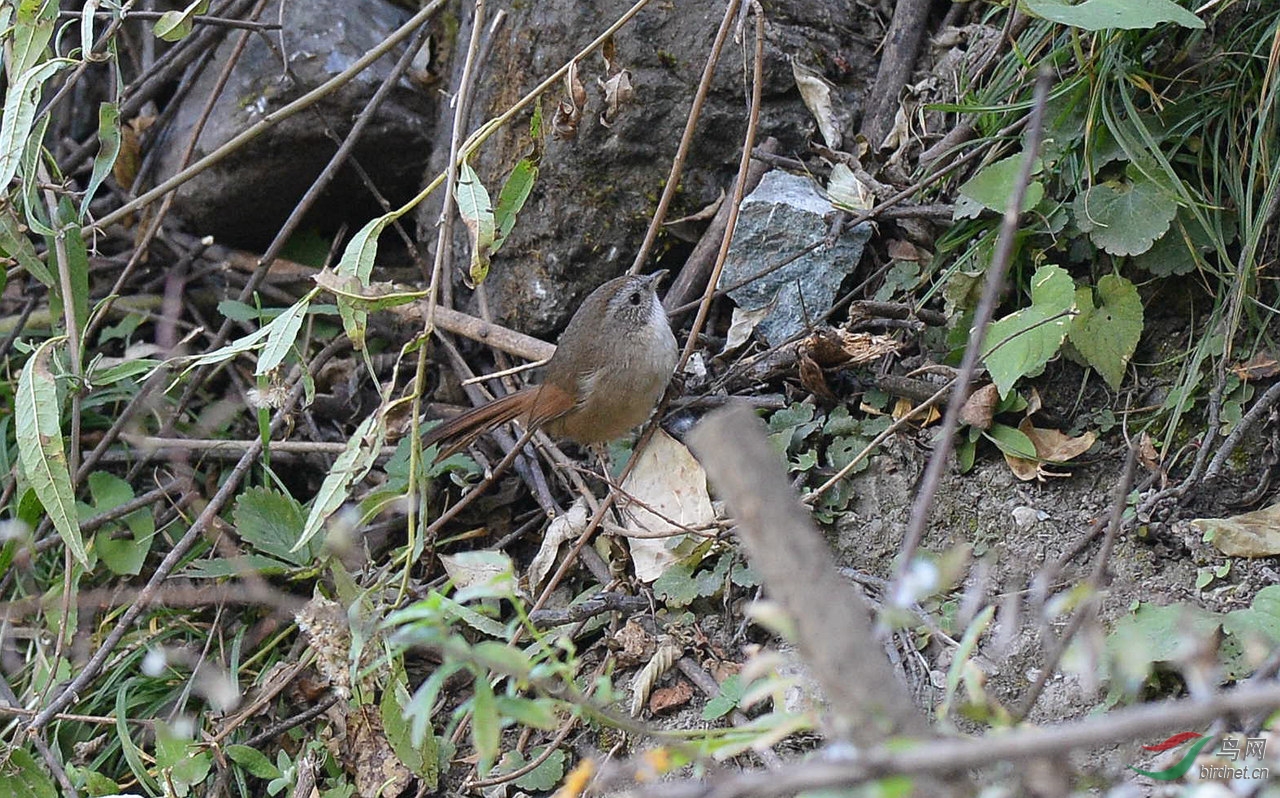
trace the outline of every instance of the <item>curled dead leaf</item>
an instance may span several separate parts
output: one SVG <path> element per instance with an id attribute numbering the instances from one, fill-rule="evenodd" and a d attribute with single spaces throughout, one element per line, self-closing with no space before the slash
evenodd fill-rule
<path id="1" fill-rule="evenodd" d="M 1020 457 L 1004 452 L 1005 460 L 1016 477 L 1023 481 L 1037 480 L 1042 481 L 1052 477 L 1066 477 L 1070 474 L 1049 470 L 1047 466 L 1053 464 L 1064 464 L 1087 452 L 1097 440 L 1097 434 L 1091 431 L 1075 437 L 1068 436 L 1057 430 L 1036 427 L 1025 417 L 1018 428 L 1034 444 L 1037 459 L 1033 460 Z"/>
<path id="2" fill-rule="evenodd" d="M 804 103 L 816 120 L 823 139 L 830 148 L 838 149 L 843 141 L 836 118 L 835 108 L 830 84 L 816 72 L 802 65 L 793 56 L 790 60 L 793 77 Z"/>
<path id="3" fill-rule="evenodd" d="M 802 343 L 798 350 L 799 360 L 799 375 L 802 386 L 815 396 L 827 402 L 836 402 L 836 396 L 828 385 L 821 366 L 812 358 L 808 346 Z"/>
<path id="4" fill-rule="evenodd" d="M 990 428 L 994 418 L 994 412 L 1000 401 L 998 388 L 993 384 L 988 384 L 972 392 L 961 408 L 959 419 L 963 423 L 978 429 L 985 430 Z"/>
<path id="5" fill-rule="evenodd" d="M 618 115 L 620 108 L 631 101 L 634 94 L 630 71 L 624 69 L 607 81 L 597 80 L 605 92 L 605 106 L 600 117 L 600 123 L 605 127 L 611 127 Z"/>
<path id="6" fill-rule="evenodd" d="M 576 138 L 587 99 L 586 90 L 577 74 L 577 61 L 570 65 L 565 77 L 566 87 L 566 97 L 560 100 L 551 123 L 552 134 L 555 139 L 568 141 Z"/>

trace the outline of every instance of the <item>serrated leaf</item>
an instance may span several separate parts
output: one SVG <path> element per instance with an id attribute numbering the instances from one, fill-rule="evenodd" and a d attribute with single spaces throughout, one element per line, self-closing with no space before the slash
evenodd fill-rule
<path id="1" fill-rule="evenodd" d="M 652 586 L 655 593 L 662 598 L 669 606 L 686 606 L 698 597 L 698 587 L 692 576 L 694 566 L 685 561 L 681 561 L 672 565 L 660 576 L 654 581 Z"/>
<path id="2" fill-rule="evenodd" d="M 1078 314 L 1072 322 L 1069 333 L 1071 342 L 1091 366 L 1097 370 L 1112 389 L 1118 389 L 1128 364 L 1134 353 L 1143 329 L 1144 311 L 1137 289 L 1130 281 L 1117 275 L 1105 275 L 1099 281 L 1095 291 L 1084 286 L 1076 291 L 1076 299 Z"/>
<path id="3" fill-rule="evenodd" d="M 455 197 L 460 215 L 470 234 L 472 245 L 472 252 L 469 273 L 471 285 L 479 285 L 487 277 L 490 257 L 493 251 L 496 234 L 494 212 L 489 194 L 473 168 L 464 160 L 459 166 Z"/>
<path id="4" fill-rule="evenodd" d="M 565 771 L 566 755 L 563 749 L 555 749 L 539 765 L 516 780 L 515 784 L 523 790 L 538 793 L 549 793 L 560 783 L 564 776 Z M 545 746 L 530 749 L 530 761 L 536 760 L 545 751 Z"/>
<path id="5" fill-rule="evenodd" d="M 1180 207 L 1168 230 L 1147 251 L 1133 258 L 1134 264 L 1158 277 L 1175 276 L 1190 273 L 1196 269 L 1202 255 L 1215 249 L 1215 236 L 1220 236 L 1224 245 L 1235 239 L 1236 222 L 1233 214 L 1220 211 L 1206 211 L 1209 223 L 1216 226 L 1215 233 L 1210 234 L 1188 209 Z"/>
<path id="6" fill-rule="evenodd" d="M 1167 231 L 1177 212 L 1177 204 L 1154 182 L 1148 179 L 1135 169 L 1129 168 L 1127 181 L 1113 181 L 1096 185 L 1074 198 L 1073 209 L 1077 224 L 1095 245 L 1114 255 L 1137 255 L 1150 249 L 1157 238 Z"/>
<path id="7" fill-rule="evenodd" d="M 88 566 L 88 557 L 81 534 L 70 475 L 60 425 L 60 410 L 55 379 L 48 368 L 48 360 L 53 346 L 63 339 L 51 339 L 40 346 L 30 357 L 22 370 L 15 399 L 16 435 L 23 472 L 63 541 L 82 565 Z"/>
<path id="8" fill-rule="evenodd" d="M 514 167 L 500 190 L 497 204 L 494 210 L 495 223 L 497 232 L 491 251 L 495 253 L 502 247 L 514 226 L 517 216 L 526 202 L 536 181 L 539 166 L 530 158 L 522 158 Z"/>
<path id="9" fill-rule="evenodd" d="M 304 526 L 305 518 L 301 505 L 292 497 L 275 490 L 264 488 L 249 488 L 238 497 L 232 515 L 236 530 L 241 539 L 259 551 L 298 566 L 309 565 L 313 559 L 319 545 L 312 545 L 298 551 L 294 551 L 294 545 L 300 536 Z"/>
<path id="10" fill-rule="evenodd" d="M 960 194 L 998 213 L 1004 213 L 1008 206 L 1025 161 L 1025 154 L 1019 153 L 987 165 L 960 187 Z M 1035 207 L 1044 197 L 1044 186 L 1040 181 L 1032 180 L 1027 186 L 1020 211 L 1025 212 Z M 1038 174 L 1042 169 L 1041 161 L 1037 158 L 1033 166 L 1032 174 Z"/>
<path id="11" fill-rule="evenodd" d="M 360 423 L 348 441 L 346 448 L 336 459 L 313 502 L 301 536 L 289 551 L 294 552 L 300 551 L 320 529 L 329 516 L 339 508 L 347 498 L 347 491 L 351 484 L 364 478 L 374 463 L 385 439 L 386 431 L 381 414 L 375 412 Z"/>
<path id="12" fill-rule="evenodd" d="M 1059 266 L 1049 265 L 1039 268 L 1032 279 L 1032 305 L 993 323 L 988 328 L 983 345 L 983 358 L 994 382 L 1002 395 L 1006 395 L 1018 378 L 1037 374 L 1058 351 L 1070 326 L 1070 313 L 1075 303 L 1074 284 L 1069 274 Z"/>
<path id="13" fill-rule="evenodd" d="M 1169 0 L 1090 0 L 1074 5 L 1062 0 L 1023 0 L 1024 7 L 1032 14 L 1059 23 L 1091 31 L 1110 29 L 1149 29 L 1164 23 L 1174 23 L 1188 28 L 1204 29 L 1205 23 L 1188 10 Z"/>
<path id="14" fill-rule="evenodd" d="M 269 331 L 254 374 L 258 376 L 267 374 L 281 364 L 295 343 L 310 304 L 310 294 L 289 307 L 266 326 Z"/>

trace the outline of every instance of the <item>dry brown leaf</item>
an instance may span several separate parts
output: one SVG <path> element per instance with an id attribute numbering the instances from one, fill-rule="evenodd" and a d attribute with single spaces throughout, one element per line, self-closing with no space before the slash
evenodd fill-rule
<path id="1" fill-rule="evenodd" d="M 800 64 L 793 56 L 790 60 L 794 80 L 799 90 L 804 103 L 816 120 L 823 139 L 830 148 L 839 149 L 842 139 L 836 119 L 830 84 L 816 72 Z"/>
<path id="2" fill-rule="evenodd" d="M 1006 462 L 1016 477 L 1023 481 L 1037 480 L 1044 481 L 1048 478 L 1068 477 L 1068 473 L 1052 471 L 1047 468 L 1048 465 L 1066 463 L 1089 450 L 1097 439 L 1096 433 L 1088 432 L 1076 437 L 1070 437 L 1057 430 L 1039 428 L 1034 426 L 1028 418 L 1024 419 L 1017 429 L 1030 439 L 1036 450 L 1037 460 L 1021 458 L 1005 453 Z"/>
<path id="3" fill-rule="evenodd" d="M 901 349 L 903 344 L 889 336 L 858 332 L 850 332 L 840 329 L 824 327 L 814 330 L 804 343 L 809 349 L 811 357 L 821 366 L 825 368 L 844 365 L 860 365 L 871 362 Z"/>
<path id="4" fill-rule="evenodd" d="M 836 397 L 828 385 L 822 369 L 812 357 L 806 344 L 802 343 L 798 349 L 799 363 L 799 375 L 802 386 L 816 397 L 828 402 L 836 402 Z"/>
<path id="5" fill-rule="evenodd" d="M 553 519 L 549 525 L 539 549 L 528 569 L 528 580 L 530 588 L 535 590 L 541 587 L 545 579 L 551 572 L 563 543 L 576 539 L 585 529 L 590 515 L 584 500 L 580 497 L 569 510 Z"/>
<path id="6" fill-rule="evenodd" d="M 899 261 L 920 262 L 923 258 L 921 251 L 913 244 L 907 241 L 899 239 L 891 239 L 887 245 L 887 251 L 890 258 Z"/>
<path id="7" fill-rule="evenodd" d="M 131 118 L 121 128 L 120 150 L 112 167 L 112 172 L 117 184 L 126 191 L 130 190 L 136 178 L 141 165 L 142 137 L 145 132 L 155 121 L 155 115 Z"/>
<path id="8" fill-rule="evenodd" d="M 656 649 L 656 641 L 653 635 L 646 631 L 641 624 L 633 619 L 627 622 L 609 641 L 609 646 L 615 657 L 619 667 L 629 667 L 651 659 Z"/>
<path id="9" fill-rule="evenodd" d="M 959 418 L 960 422 L 981 430 L 985 430 L 990 428 L 994 418 L 994 412 L 1000 401 L 998 388 L 993 384 L 988 384 L 974 391 L 966 400 L 960 412 Z"/>
<path id="10" fill-rule="evenodd" d="M 721 357 L 738 349 L 748 341 L 756 326 L 768 316 L 773 311 L 777 304 L 779 295 L 775 294 L 768 304 L 756 309 L 747 309 L 735 306 L 732 312 L 730 327 L 726 336 L 725 345 L 717 357 Z"/>
<path id="11" fill-rule="evenodd" d="M 900 396 L 895 402 L 891 415 L 895 422 L 911 414 L 916 409 L 916 404 L 911 400 Z M 921 427 L 925 427 L 941 419 L 941 414 L 935 405 L 928 408 L 923 419 L 916 417 L 914 422 Z"/>
<path id="12" fill-rule="evenodd" d="M 1280 504 L 1275 504 L 1263 509 L 1223 519 L 1195 519 L 1191 522 L 1194 527 L 1207 534 L 1210 542 L 1227 556 L 1252 558 L 1280 555 Z"/>
<path id="13" fill-rule="evenodd" d="M 631 75 L 629 71 L 624 69 L 606 81 L 597 79 L 605 94 L 605 106 L 600 116 L 600 124 L 606 128 L 611 127 L 618 115 L 620 108 L 631 101 L 634 94 L 634 89 L 631 82 Z"/>
<path id="14" fill-rule="evenodd" d="M 670 669 L 682 654 L 682 648 L 668 636 L 659 645 L 653 656 L 636 675 L 632 683 L 632 699 L 629 711 L 633 717 L 638 717 L 646 703 L 659 678 Z"/>
<path id="15" fill-rule="evenodd" d="M 656 716 L 672 712 L 686 705 L 692 699 L 694 692 L 692 685 L 686 680 L 680 679 L 671 686 L 657 689 L 653 692 L 648 704 L 650 713 Z"/>
<path id="16" fill-rule="evenodd" d="M 1268 352 L 1260 352 L 1247 361 L 1234 366 L 1229 370 L 1243 381 L 1266 379 L 1273 377 L 1280 373 L 1280 363 Z"/>
<path id="17" fill-rule="evenodd" d="M 637 579 L 650 583 L 663 574 L 670 565 L 679 559 L 672 537 L 684 537 L 681 527 L 706 527 L 716 520 L 708 493 L 706 475 L 701 466 L 684 445 L 659 430 L 639 457 L 634 468 L 622 485 L 622 492 L 640 502 L 624 507 L 626 522 L 620 533 L 626 535 Z"/>
<path id="18" fill-rule="evenodd" d="M 398 758 L 387 739 L 377 707 L 365 705 L 358 708 L 349 716 L 344 761 L 348 770 L 354 774 L 357 793 L 362 798 L 396 798 L 408 787 L 412 774 Z"/>
<path id="19" fill-rule="evenodd" d="M 576 138 L 587 99 L 586 89 L 577 75 L 577 61 L 570 65 L 565 77 L 566 87 L 566 97 L 559 102 L 551 124 L 553 137 L 558 140 L 572 140 Z"/>
<path id="20" fill-rule="evenodd" d="M 1155 448 L 1153 439 L 1145 430 L 1139 437 L 1137 456 L 1140 464 L 1152 473 L 1159 473 L 1161 470 L 1161 459 Z"/>

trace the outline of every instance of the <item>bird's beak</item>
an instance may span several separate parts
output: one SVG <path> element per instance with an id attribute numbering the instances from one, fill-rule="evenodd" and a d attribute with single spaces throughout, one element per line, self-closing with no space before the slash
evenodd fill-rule
<path id="1" fill-rule="evenodd" d="M 648 283 L 656 289 L 661 282 L 669 273 L 667 269 L 662 269 L 644 277 Z"/>

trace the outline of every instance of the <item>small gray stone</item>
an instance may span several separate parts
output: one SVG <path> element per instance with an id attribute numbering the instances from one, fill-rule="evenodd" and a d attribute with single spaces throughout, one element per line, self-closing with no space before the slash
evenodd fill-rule
<path id="1" fill-rule="evenodd" d="M 776 170 L 766 174 L 754 192 L 744 200 L 720 284 L 724 286 L 736 284 L 824 238 L 829 230 L 826 216 L 836 210 L 818 190 L 811 179 Z M 806 328 L 831 307 L 841 282 L 856 269 L 871 233 L 870 223 L 862 223 L 845 233 L 830 247 L 821 247 L 774 272 L 728 293 L 741 308 L 757 309 L 776 302 L 772 310 L 755 328 L 770 345 L 776 345 Z"/>

